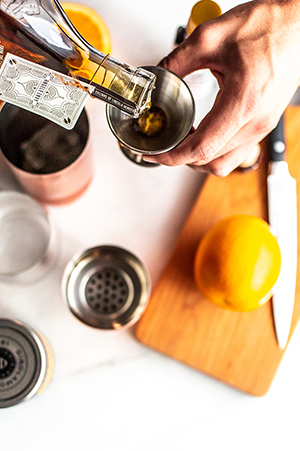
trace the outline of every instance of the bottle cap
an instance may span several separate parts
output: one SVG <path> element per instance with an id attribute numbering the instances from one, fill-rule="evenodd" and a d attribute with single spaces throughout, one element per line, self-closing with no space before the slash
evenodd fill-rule
<path id="1" fill-rule="evenodd" d="M 198 25 L 212 19 L 216 18 L 222 14 L 222 10 L 218 4 L 211 0 L 199 0 L 193 7 L 187 24 L 186 31 L 187 35 L 190 35 Z"/>

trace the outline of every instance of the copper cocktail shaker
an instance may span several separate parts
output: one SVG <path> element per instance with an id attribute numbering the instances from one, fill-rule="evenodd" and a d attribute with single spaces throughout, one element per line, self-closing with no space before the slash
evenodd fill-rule
<path id="1" fill-rule="evenodd" d="M 67 130 L 42 117 L 28 111 L 6 103 L 2 108 L 0 114 L 0 147 L 7 162 L 20 183 L 27 192 L 41 202 L 56 204 L 66 203 L 75 199 L 84 191 L 92 180 L 93 174 L 92 154 L 90 142 L 89 123 L 86 111 L 82 112 L 73 130 Z"/>

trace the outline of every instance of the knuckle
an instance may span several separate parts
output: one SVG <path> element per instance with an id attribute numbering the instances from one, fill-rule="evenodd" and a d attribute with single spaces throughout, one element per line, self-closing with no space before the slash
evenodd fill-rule
<path id="1" fill-rule="evenodd" d="M 215 29 L 212 23 L 204 22 L 196 27 L 191 36 L 191 37 L 197 41 L 197 43 L 203 45 L 203 46 L 210 45 L 214 36 L 215 32 Z"/>
<path id="2" fill-rule="evenodd" d="M 251 119 L 261 104 L 261 99 L 259 94 L 255 93 L 250 93 L 246 98 L 244 108 L 244 112 L 245 120 Z"/>
<path id="3" fill-rule="evenodd" d="M 211 145 L 207 145 L 205 149 L 202 153 L 204 162 L 207 164 L 211 162 L 215 157 L 216 153 L 216 151 Z"/>
<path id="4" fill-rule="evenodd" d="M 204 165 L 208 164 L 215 158 L 216 152 L 214 148 L 210 145 L 205 145 L 207 146 L 201 146 L 196 148 L 192 150 L 191 154 L 194 158 L 194 163 L 200 165 Z"/>
<path id="5" fill-rule="evenodd" d="M 255 131 L 256 134 L 261 135 L 265 135 L 267 134 L 276 127 L 277 121 L 272 115 L 268 115 L 261 119 L 257 122 L 256 123 L 254 127 Z"/>

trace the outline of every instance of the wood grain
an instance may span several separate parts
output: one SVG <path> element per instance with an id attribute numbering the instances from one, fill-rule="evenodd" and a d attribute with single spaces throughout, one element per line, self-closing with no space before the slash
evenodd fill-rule
<path id="1" fill-rule="evenodd" d="M 267 190 L 266 185 L 267 163 L 266 158 L 257 170 L 245 174 L 237 171 L 225 178 L 209 176 L 181 232 L 169 261 L 152 295 L 149 305 L 137 326 L 135 332 L 137 339 L 145 345 L 195 368 L 236 388 L 254 395 L 261 396 L 268 391 L 284 353 L 277 345 L 273 324 L 271 301 L 253 312 L 241 313 L 229 312 L 213 305 L 204 299 L 197 289 L 193 277 L 193 262 L 196 248 L 204 233 L 218 221 L 232 214 L 242 213 L 254 215 L 267 220 Z M 286 112 L 286 136 L 288 153 L 287 158 L 290 165 L 290 173 L 298 180 L 298 213 L 300 197 L 300 107 L 289 107 Z M 298 265 L 296 297 L 291 333 L 293 332 L 300 314 L 300 265 Z M 298 235 L 300 221 L 298 216 Z"/>

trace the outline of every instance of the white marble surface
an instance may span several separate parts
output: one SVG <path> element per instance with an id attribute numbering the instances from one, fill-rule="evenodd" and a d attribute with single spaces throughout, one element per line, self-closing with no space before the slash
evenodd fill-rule
<path id="1" fill-rule="evenodd" d="M 144 451 L 182 451 L 230 449 L 234 451 L 263 450 L 299 450 L 300 356 L 300 328 L 296 329 L 269 392 L 262 398 L 249 396 L 143 346 L 136 341 L 131 330 L 106 332 L 89 328 L 74 318 L 62 301 L 60 282 L 63 269 L 70 258 L 77 252 L 99 244 L 113 244 L 125 247 L 140 257 L 148 268 L 154 286 L 170 254 L 173 245 L 203 181 L 203 177 L 187 167 L 173 168 L 142 168 L 127 160 L 120 152 L 115 139 L 109 131 L 102 102 L 90 100 L 87 106 L 90 119 L 95 160 L 95 176 L 91 185 L 81 198 L 69 205 L 49 208 L 61 236 L 61 251 L 58 267 L 44 279 L 31 287 L 0 284 L 0 315 L 21 320 L 37 328 L 47 336 L 54 350 L 56 361 L 55 372 L 51 383 L 43 394 L 14 407 L 0 410 L 0 449 L 13 451 L 21 449 L 37 451 L 63 450 Z M 133 65 L 155 64 L 171 50 L 177 25 L 185 24 L 194 1 L 167 0 L 147 2 L 140 0 L 118 1 L 84 0 L 106 19 L 112 35 L 114 56 Z M 0 164 L 0 189 L 19 189 L 2 160 Z M 219 1 L 224 11 L 236 3 L 223 0 Z M 208 102 L 200 106 L 199 117 L 210 107 Z"/>

